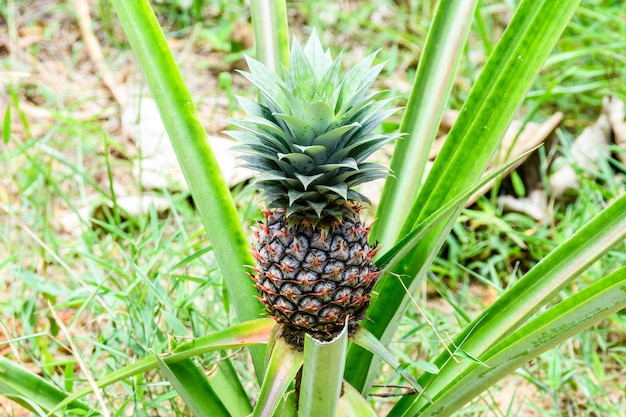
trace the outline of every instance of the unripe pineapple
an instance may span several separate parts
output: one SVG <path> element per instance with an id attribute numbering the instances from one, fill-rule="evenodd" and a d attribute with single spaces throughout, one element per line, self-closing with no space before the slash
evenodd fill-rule
<path id="1" fill-rule="evenodd" d="M 281 78 L 260 62 L 247 57 L 250 72 L 241 73 L 260 90 L 260 103 L 242 98 L 238 99 L 249 117 L 231 121 L 239 129 L 228 133 L 241 142 L 247 167 L 260 172 L 254 183 L 261 189 L 269 207 L 256 235 L 259 244 L 252 250 L 257 263 L 253 279 L 269 314 L 291 331 L 309 334 L 319 339 L 330 339 L 342 330 L 347 320 L 352 331 L 364 317 L 379 271 L 371 261 L 377 249 L 367 243 L 369 229 L 362 224 L 359 214 L 360 206 L 368 200 L 353 188 L 359 184 L 386 176 L 387 171 L 383 166 L 364 161 L 373 153 L 396 136 L 372 133 L 375 128 L 395 110 L 386 109 L 390 100 L 378 100 L 380 93 L 368 93 L 382 66 L 372 66 L 373 54 L 342 75 L 341 56 L 334 60 L 329 52 L 325 50 L 314 32 L 303 49 L 295 40 L 290 51 L 290 69 L 283 69 Z"/>

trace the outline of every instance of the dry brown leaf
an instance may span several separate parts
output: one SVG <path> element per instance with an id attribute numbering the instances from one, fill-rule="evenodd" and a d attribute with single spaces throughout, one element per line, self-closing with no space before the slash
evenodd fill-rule
<path id="1" fill-rule="evenodd" d="M 167 189 L 175 191 L 187 190 L 187 187 L 172 146 L 167 135 L 155 101 L 151 98 L 132 92 L 129 96 L 128 105 L 122 109 L 122 127 L 126 134 L 134 140 L 138 150 L 139 156 L 134 162 L 133 175 L 137 178 L 144 189 Z"/>
<path id="2" fill-rule="evenodd" d="M 515 197 L 511 195 L 506 195 L 498 197 L 497 201 L 504 211 L 511 212 L 522 213 L 538 221 L 545 221 L 548 217 L 548 210 L 547 212 L 548 202 L 547 196 L 544 189 L 536 189 L 529 192 L 527 197 Z"/>
<path id="3" fill-rule="evenodd" d="M 254 47 L 254 36 L 253 32 L 252 25 L 246 21 L 237 21 L 234 26 L 231 37 L 233 41 L 238 42 L 242 44 L 244 50 L 251 49 Z"/>
<path id="4" fill-rule="evenodd" d="M 232 139 L 220 136 L 209 136 L 209 141 L 212 149 L 218 160 L 222 173 L 227 184 L 231 188 L 238 184 L 251 178 L 257 174 L 253 171 L 242 166 L 238 158 L 240 154 L 232 149 L 237 143 Z"/>
<path id="5" fill-rule="evenodd" d="M 607 158 L 610 154 L 609 146 L 611 134 L 611 126 L 607 114 L 611 109 L 604 104 L 603 112 L 595 123 L 584 130 L 579 137 L 575 139 L 570 150 L 574 165 L 585 170 L 593 170 L 597 169 L 597 163 L 602 158 Z M 556 170 L 549 180 L 550 187 L 552 196 L 557 199 L 564 195 L 568 190 L 574 190 L 578 189 L 579 185 L 578 175 L 570 163 L 562 159 L 560 167 Z"/>
<path id="6" fill-rule="evenodd" d="M 626 124 L 624 120 L 624 101 L 616 97 L 605 97 L 603 100 L 603 104 L 612 130 L 614 142 L 620 150 L 618 157 L 623 164 L 626 164 Z"/>
<path id="7" fill-rule="evenodd" d="M 174 191 L 187 191 L 187 186 L 174 151 L 164 127 L 155 101 L 151 98 L 136 93 L 130 95 L 129 105 L 123 109 L 122 118 L 122 125 L 127 135 L 134 139 L 141 157 L 136 159 L 133 171 L 144 189 L 161 189 L 165 188 Z M 233 187 L 239 183 L 248 179 L 254 175 L 250 170 L 240 167 L 237 160 L 238 154 L 231 149 L 237 144 L 232 139 L 215 135 L 207 136 L 207 138 L 216 157 L 228 186 Z"/>
<path id="8" fill-rule="evenodd" d="M 563 114 L 558 112 L 541 124 L 535 123 L 528 123 L 524 126 L 522 122 L 517 120 L 512 122 L 505 135 L 496 155 L 493 159 L 491 166 L 487 169 L 486 174 L 494 170 L 494 166 L 501 166 L 515 159 L 525 153 L 545 142 L 563 119 Z M 471 205 L 481 196 L 490 190 L 494 185 L 496 181 L 492 180 L 472 196 L 467 203 L 467 206 Z M 511 172 L 524 164 L 531 155 L 528 155 L 505 170 L 502 176 L 507 176 Z M 534 188 L 533 184 L 526 188 Z M 519 131 L 523 126 L 523 131 Z"/>

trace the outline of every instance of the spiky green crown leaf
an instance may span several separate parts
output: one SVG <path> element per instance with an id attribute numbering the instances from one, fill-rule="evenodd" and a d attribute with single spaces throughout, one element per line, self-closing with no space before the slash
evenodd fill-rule
<path id="1" fill-rule="evenodd" d="M 371 66 L 376 54 L 372 54 L 344 74 L 341 67 L 341 54 L 334 60 L 329 50 L 324 50 L 314 31 L 303 49 L 294 38 L 290 53 L 290 69 L 283 69 L 282 78 L 258 61 L 246 56 L 250 72 L 240 72 L 260 90 L 260 104 L 246 98 L 237 98 L 249 118 L 230 120 L 237 129 L 228 134 L 243 144 L 239 147 L 247 167 L 260 172 L 254 183 L 262 190 L 271 208 L 287 208 L 287 214 L 305 218 L 342 217 L 342 213 L 355 203 L 368 200 L 353 188 L 359 184 L 386 176 L 388 170 L 382 165 L 364 162 L 370 155 L 398 135 L 373 134 L 374 129 L 396 110 L 387 108 L 391 99 L 380 100 L 381 93 L 368 93 L 383 65 Z"/>

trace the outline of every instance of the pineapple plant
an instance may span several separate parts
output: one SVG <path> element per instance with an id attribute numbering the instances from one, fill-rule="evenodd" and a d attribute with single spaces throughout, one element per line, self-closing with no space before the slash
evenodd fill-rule
<path id="1" fill-rule="evenodd" d="M 261 63 L 247 56 L 250 71 L 241 73 L 259 89 L 259 103 L 243 98 L 238 100 L 249 117 L 230 121 L 237 129 L 228 133 L 239 142 L 246 166 L 260 173 L 254 181 L 268 204 L 256 235 L 257 242 L 253 249 L 256 267 L 252 276 L 261 299 L 271 315 L 296 342 L 306 333 L 319 340 L 333 339 L 347 324 L 352 333 L 364 316 L 370 301 L 370 294 L 380 272 L 371 259 L 379 248 L 368 243 L 369 228 L 360 220 L 360 208 L 370 202 L 354 188 L 358 185 L 387 175 L 386 167 L 365 161 L 372 153 L 397 136 L 374 133 L 380 123 L 395 111 L 387 107 L 391 99 L 380 99 L 383 92 L 369 93 L 382 65 L 373 65 L 374 53 L 343 74 L 340 53 L 335 60 L 313 31 L 304 48 L 294 39 L 290 52 L 290 67 L 278 75 Z"/>

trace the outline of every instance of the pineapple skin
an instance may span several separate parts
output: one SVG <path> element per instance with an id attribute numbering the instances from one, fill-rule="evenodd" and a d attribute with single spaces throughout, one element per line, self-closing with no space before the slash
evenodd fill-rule
<path id="1" fill-rule="evenodd" d="M 326 225 L 313 223 L 303 220 L 292 223 L 287 220 L 285 209 L 264 210 L 265 221 L 259 222 L 260 230 L 256 233 L 258 242 L 253 252 L 257 265 L 253 279 L 262 301 L 274 319 L 294 331 L 307 333 L 319 340 L 330 340 L 342 331 L 347 321 L 349 332 L 354 332 L 363 318 L 370 301 L 370 294 L 380 271 L 371 261 L 378 249 L 369 245 L 367 241 L 369 229 L 363 226 L 357 209 L 351 210 L 340 220 L 336 220 Z"/>

